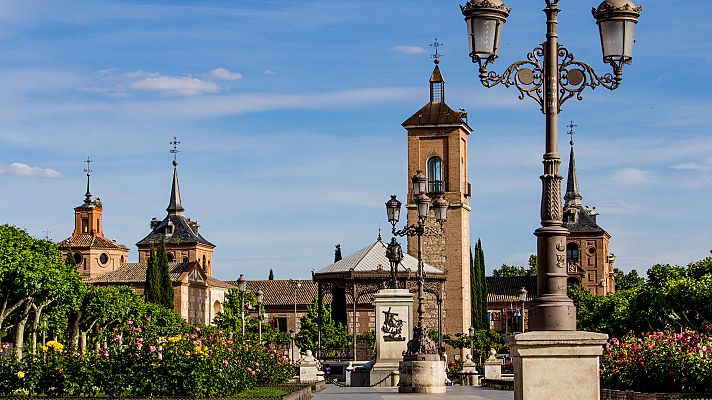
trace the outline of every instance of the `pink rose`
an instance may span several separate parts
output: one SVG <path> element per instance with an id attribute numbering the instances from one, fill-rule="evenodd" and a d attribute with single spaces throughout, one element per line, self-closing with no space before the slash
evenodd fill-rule
<path id="1" fill-rule="evenodd" d="M 156 348 L 154 345 L 150 345 L 149 347 L 149 351 L 151 352 L 155 352 Z"/>
<path id="2" fill-rule="evenodd" d="M 226 366 L 230 363 L 226 360 L 223 360 L 223 365 Z"/>

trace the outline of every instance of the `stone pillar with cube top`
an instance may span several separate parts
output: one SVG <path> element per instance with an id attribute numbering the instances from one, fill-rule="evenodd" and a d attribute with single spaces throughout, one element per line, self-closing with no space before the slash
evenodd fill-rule
<path id="1" fill-rule="evenodd" d="M 608 337 L 606 334 L 580 331 L 534 331 L 512 335 L 505 340 L 510 349 L 510 353 L 513 358 L 515 378 L 515 400 L 535 400 L 554 399 L 563 397 L 580 400 L 600 400 L 599 360 Z"/>
<path id="2" fill-rule="evenodd" d="M 375 308 L 376 332 L 376 359 L 370 374 L 371 385 L 380 381 L 399 368 L 399 363 L 403 357 L 403 353 L 407 348 L 407 344 L 412 336 L 411 332 L 413 311 L 413 295 L 407 289 L 382 289 L 373 295 Z M 390 386 L 391 379 L 387 379 L 378 386 Z"/>

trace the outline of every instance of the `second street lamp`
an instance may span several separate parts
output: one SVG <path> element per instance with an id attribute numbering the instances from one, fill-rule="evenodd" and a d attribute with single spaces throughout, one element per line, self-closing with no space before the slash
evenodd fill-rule
<path id="1" fill-rule="evenodd" d="M 425 299 L 424 284 L 425 276 L 422 249 L 423 236 L 432 236 L 442 234 L 443 226 L 447 218 L 448 202 L 444 199 L 442 194 L 431 194 L 436 197 L 433 201 L 427 193 L 427 178 L 419 170 L 412 178 L 412 192 L 418 215 L 418 223 L 397 230 L 396 226 L 399 221 L 401 202 L 397 200 L 394 194 L 386 204 L 388 219 L 392 226 L 392 235 L 397 236 L 417 236 L 417 250 L 418 268 L 417 275 L 418 297 L 418 322 L 414 330 L 412 339 L 408 342 L 406 351 L 403 359 L 416 360 L 437 359 L 438 349 L 436 345 L 428 336 L 423 323 L 424 315 L 424 303 Z M 439 229 L 425 225 L 430 209 L 432 205 L 436 220 L 439 225 Z M 393 237 L 389 250 L 393 244 L 393 252 L 396 246 L 400 247 Z M 389 259 L 392 263 L 396 260 Z"/>
<path id="2" fill-rule="evenodd" d="M 244 343 L 245 337 L 245 313 L 244 296 L 246 289 L 246 280 L 241 273 L 237 281 L 238 285 L 238 289 L 240 293 L 240 306 L 241 322 L 242 340 Z"/>
<path id="3" fill-rule="evenodd" d="M 558 151 L 558 117 L 562 104 L 572 97 L 582 100 L 582 91 L 587 87 L 594 89 L 599 86 L 612 90 L 618 88 L 622 79 L 622 66 L 632 62 L 632 52 L 634 28 L 642 9 L 629 0 L 605 0 L 592 12 L 599 27 L 604 61 L 612 66 L 613 72 L 599 76 L 591 66 L 575 59 L 568 49 L 558 43 L 558 28 L 559 0 L 546 0 L 546 41 L 528 54 L 526 60 L 514 62 L 501 75 L 486 69 L 497 57 L 504 23 L 511 10 L 500 0 L 469 0 L 461 9 L 467 25 L 471 60 L 479 65 L 479 78 L 484 87 L 492 87 L 501 83 L 507 87 L 515 86 L 519 93 L 519 98 L 529 97 L 538 103 L 546 117 L 545 152 L 543 156 L 542 195 L 540 209 L 541 227 L 535 231 L 539 264 L 537 279 L 538 296 L 529 305 L 529 330 L 548 331 L 576 331 L 576 309 L 572 300 L 567 296 L 566 239 L 569 233 L 562 221 L 560 158 Z"/>
<path id="4" fill-rule="evenodd" d="M 262 308 L 264 297 L 263 291 L 259 288 L 256 293 L 256 299 L 258 308 L 257 313 L 258 311 L 258 334 L 260 346 L 262 343 L 262 320 L 263 316 L 262 312 Z"/>

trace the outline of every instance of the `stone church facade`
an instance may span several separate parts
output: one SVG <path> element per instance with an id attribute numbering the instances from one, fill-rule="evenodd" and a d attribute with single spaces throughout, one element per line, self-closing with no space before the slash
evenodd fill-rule
<path id="1" fill-rule="evenodd" d="M 137 243 L 139 254 L 139 263 L 128 263 L 128 248 L 105 237 L 102 224 L 102 204 L 99 199 L 93 200 L 89 188 L 89 174 L 87 174 L 87 190 L 84 203 L 75 208 L 75 228 L 71 236 L 60 243 L 58 248 L 66 255 L 71 254 L 84 281 L 96 285 L 122 285 L 131 287 L 143 296 L 148 256 L 151 249 L 157 247 L 161 240 L 164 241 L 169 260 L 169 272 L 174 288 L 174 311 L 191 323 L 209 324 L 215 316 L 221 311 L 227 291 L 235 286 L 212 277 L 212 254 L 215 246 L 204 238 L 199 232 L 198 222 L 185 217 L 180 195 L 177 170 L 177 161 L 173 160 L 173 178 L 167 215 L 163 220 L 153 219 L 150 224 L 151 232 Z"/>

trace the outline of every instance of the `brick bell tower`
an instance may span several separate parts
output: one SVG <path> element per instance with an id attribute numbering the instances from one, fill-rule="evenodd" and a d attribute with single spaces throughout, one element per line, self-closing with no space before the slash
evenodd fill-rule
<path id="1" fill-rule="evenodd" d="M 464 120 L 466 113 L 452 110 L 445 102 L 445 85 L 439 66 L 437 50 L 433 56 L 436 65 L 430 78 L 430 101 L 412 116 L 402 123 L 408 134 L 408 198 L 407 211 L 408 225 L 417 224 L 418 215 L 412 192 L 410 178 L 421 170 L 428 178 L 428 195 L 443 194 L 449 204 L 448 213 L 443 234 L 438 236 L 424 236 L 423 241 L 423 256 L 425 262 L 445 272 L 447 280 L 445 284 L 443 326 L 445 334 L 466 333 L 471 324 L 470 280 L 470 186 L 467 175 L 468 165 L 468 137 L 472 130 Z M 409 237 L 407 249 L 410 255 L 417 256 L 417 237 Z M 432 211 L 425 224 L 434 227 L 439 227 Z M 426 315 L 437 311 L 426 308 Z"/>

